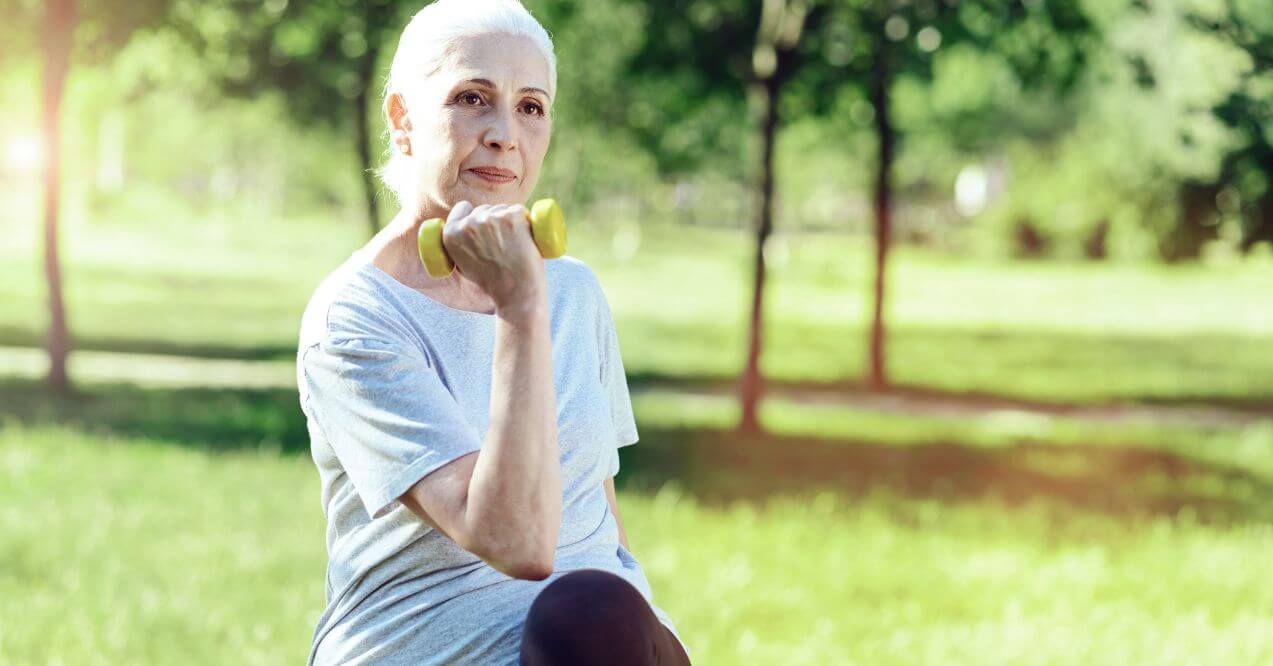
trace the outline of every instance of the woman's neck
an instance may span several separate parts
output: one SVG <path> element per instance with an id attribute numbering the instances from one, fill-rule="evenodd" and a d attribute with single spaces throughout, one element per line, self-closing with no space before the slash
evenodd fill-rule
<path id="1" fill-rule="evenodd" d="M 417 235 L 421 222 L 434 217 L 446 217 L 448 211 L 435 211 L 424 209 L 417 213 L 402 208 L 392 221 L 365 245 L 363 250 L 370 255 L 375 266 L 398 281 L 452 307 L 489 314 L 495 311 L 493 301 L 477 284 L 466 278 L 456 269 L 449 276 L 444 278 L 434 278 L 428 274 L 419 258 Z"/>

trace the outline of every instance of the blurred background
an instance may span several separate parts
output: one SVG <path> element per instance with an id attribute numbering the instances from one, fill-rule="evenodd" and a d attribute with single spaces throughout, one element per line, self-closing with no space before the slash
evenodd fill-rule
<path id="1" fill-rule="evenodd" d="M 527 0 L 556 43 L 560 80 L 553 140 L 537 194 L 562 200 L 570 226 L 570 253 L 596 270 L 613 308 L 641 434 L 617 477 L 626 530 L 656 593 L 701 664 L 1052 663 L 1256 664 L 1273 662 L 1273 27 L 1268 0 Z M 293 374 L 300 315 L 316 284 L 398 211 L 369 171 L 387 156 L 378 100 L 402 25 L 424 3 L 377 0 L 4 0 L 0 5 L 0 592 L 0 663 L 295 663 L 303 659 L 323 603 L 324 521 Z"/>

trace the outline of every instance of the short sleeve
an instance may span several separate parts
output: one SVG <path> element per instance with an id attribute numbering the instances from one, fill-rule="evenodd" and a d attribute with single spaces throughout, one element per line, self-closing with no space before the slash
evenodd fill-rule
<path id="1" fill-rule="evenodd" d="M 481 435 L 466 419 L 461 406 L 443 383 L 436 370 L 418 349 L 377 337 L 329 337 L 307 349 L 302 360 L 311 414 L 330 444 L 372 520 L 387 514 L 400 496 L 427 474 L 463 455 L 480 449 Z"/>
<path id="2" fill-rule="evenodd" d="M 639 438 L 616 329 L 608 302 L 603 292 L 598 288 L 599 349 L 601 384 L 609 402 L 615 439 L 609 467 L 609 476 L 614 476 L 619 470 L 618 448 L 636 443 Z"/>

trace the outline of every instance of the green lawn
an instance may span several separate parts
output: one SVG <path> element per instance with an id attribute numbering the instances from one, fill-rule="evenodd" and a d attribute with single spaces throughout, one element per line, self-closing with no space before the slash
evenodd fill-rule
<path id="1" fill-rule="evenodd" d="M 626 529 L 662 606 L 676 619 L 699 664 L 1267 663 L 1273 656 L 1273 581 L 1266 573 L 1273 554 L 1273 436 L 1266 423 L 1214 428 L 1082 423 L 1065 418 L 1014 420 L 996 414 L 949 419 L 768 403 L 762 416 L 775 435 L 742 438 L 724 429 L 736 415 L 727 399 L 676 400 L 654 392 L 635 401 L 642 442 L 625 450 L 618 486 Z M 322 604 L 323 530 L 317 483 L 294 393 L 285 389 L 183 389 L 90 385 L 74 400 L 53 399 L 31 381 L 0 382 L 0 599 L 0 663 L 288 663 L 302 659 Z"/>
<path id="2" fill-rule="evenodd" d="M 746 484 L 752 496 L 710 499 L 687 477 L 638 490 L 633 473 L 654 480 L 669 439 L 642 422 L 643 442 L 625 453 L 620 498 L 625 524 L 660 604 L 673 616 L 700 664 L 915 664 L 1268 663 L 1273 657 L 1273 584 L 1266 571 L 1273 554 L 1273 525 L 1238 511 L 1223 519 L 1203 520 L 1192 510 L 1105 511 L 1070 503 L 1063 497 L 944 497 L 902 486 L 850 487 L 862 492 L 805 491 L 764 494 L 757 483 Z M 322 608 L 323 532 L 316 476 L 308 457 L 251 450 L 192 448 L 162 437 L 119 437 L 48 425 L 22 426 L 12 420 L 0 433 L 0 650 L 2 663 L 294 663 L 304 658 L 314 621 Z M 727 458 L 715 464 L 717 478 L 730 472 Z"/>
<path id="3" fill-rule="evenodd" d="M 1266 409 L 1273 405 L 1273 309 L 1266 304 L 1273 287 L 1273 264 L 1264 259 L 1219 266 L 1162 267 L 1143 265 L 974 262 L 905 247 L 897 249 L 891 275 L 889 362 L 893 379 L 901 385 L 947 392 L 971 392 L 1067 403 L 1121 401 L 1234 403 Z M 362 225 L 320 217 L 265 219 L 222 211 L 155 220 L 68 217 L 64 234 L 70 324 L 80 347 L 246 358 L 291 358 L 300 314 L 317 281 L 361 243 Z M 735 377 L 744 360 L 751 243 L 746 233 L 687 227 L 646 228 L 637 254 L 623 259 L 615 252 L 614 224 L 572 219 L 571 253 L 595 267 L 614 307 L 631 380 L 727 381 Z M 773 254 L 763 369 L 773 378 L 795 382 L 857 382 L 863 373 L 871 280 L 869 243 L 849 236 L 779 236 Z M 38 345 L 45 325 L 35 228 L 15 215 L 0 221 L 0 234 L 15 241 L 0 248 L 0 345 Z"/>

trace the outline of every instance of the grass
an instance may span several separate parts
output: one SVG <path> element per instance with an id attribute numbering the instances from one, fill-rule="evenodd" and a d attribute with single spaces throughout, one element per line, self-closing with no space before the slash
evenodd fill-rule
<path id="1" fill-rule="evenodd" d="M 972 262 L 900 246 L 890 272 L 888 359 L 891 376 L 898 385 L 944 392 L 988 394 L 1060 403 L 1099 403 L 1112 401 L 1229 403 L 1266 409 L 1273 405 L 1273 357 L 1265 352 L 1273 333 L 1273 311 L 1264 302 L 1273 283 L 1273 264 L 1258 258 L 1245 263 L 1175 267 L 1073 263 Z M 198 356 L 289 359 L 293 356 L 300 314 L 317 281 L 361 243 L 364 230 L 359 222 L 314 216 L 267 219 L 221 211 L 147 221 L 69 217 L 64 242 L 69 319 L 78 348 L 174 353 Z M 746 233 L 690 227 L 647 227 L 635 256 L 622 256 L 611 242 L 616 225 L 576 219 L 571 230 L 571 253 L 595 267 L 614 306 L 625 360 L 633 380 L 727 381 L 736 376 L 744 360 L 749 297 L 751 241 Z M 791 382 L 837 384 L 858 382 L 863 377 L 871 279 L 869 242 L 846 235 L 778 235 L 772 255 L 763 366 L 768 377 Z M 0 221 L 0 233 L 15 241 L 0 249 L 0 345 L 39 345 L 45 325 L 35 229 L 19 216 Z"/>
<path id="2" fill-rule="evenodd" d="M 727 430 L 733 404 L 714 397 L 680 401 L 654 391 L 635 401 L 642 443 L 625 450 L 618 484 L 625 526 L 656 593 L 702 664 L 1266 663 L 1273 653 L 1273 584 L 1265 573 L 1273 548 L 1273 477 L 1266 424 L 1184 428 L 1168 425 L 1082 422 L 1064 417 L 1014 422 L 994 413 L 957 419 L 867 413 L 769 402 L 761 414 L 775 435 L 742 438 Z M 0 384 L 0 535 L 0 663 L 280 663 L 302 659 L 322 604 L 323 528 L 318 489 L 295 396 L 286 389 L 179 389 L 90 384 L 76 399 L 54 399 L 28 380 Z"/>
<path id="3" fill-rule="evenodd" d="M 1273 586 L 1266 574 L 1273 547 L 1273 524 L 1237 509 L 1223 519 L 1207 519 L 1191 510 L 1100 511 L 1057 497 L 956 496 L 881 483 L 764 494 L 765 484 L 744 483 L 751 496 L 713 497 L 693 474 L 711 464 L 711 477 L 760 474 L 726 456 L 677 460 L 675 432 L 656 429 L 642 416 L 643 443 L 626 451 L 619 493 L 625 526 L 661 605 L 671 614 L 700 664 L 912 664 L 1267 663 L 1273 656 Z M 0 435 L 0 599 L 0 663 L 293 663 L 303 658 L 322 603 L 323 529 L 316 478 L 307 457 L 260 449 L 175 446 L 169 438 L 124 436 L 53 425 L 24 425 L 11 418 Z M 668 463 L 682 471 L 678 478 L 656 482 Z M 767 443 L 794 452 L 800 442 L 776 439 Z"/>
<path id="4" fill-rule="evenodd" d="M 302 661 L 323 592 L 323 522 L 312 471 L 301 456 L 280 457 L 258 452 L 201 452 L 177 449 L 158 439 L 97 437 L 55 428 L 6 428 L 0 436 L 1 480 L 0 541 L 0 594 L 5 600 L 0 621 L 0 662 L 17 664 L 198 663 L 293 663 Z"/>

